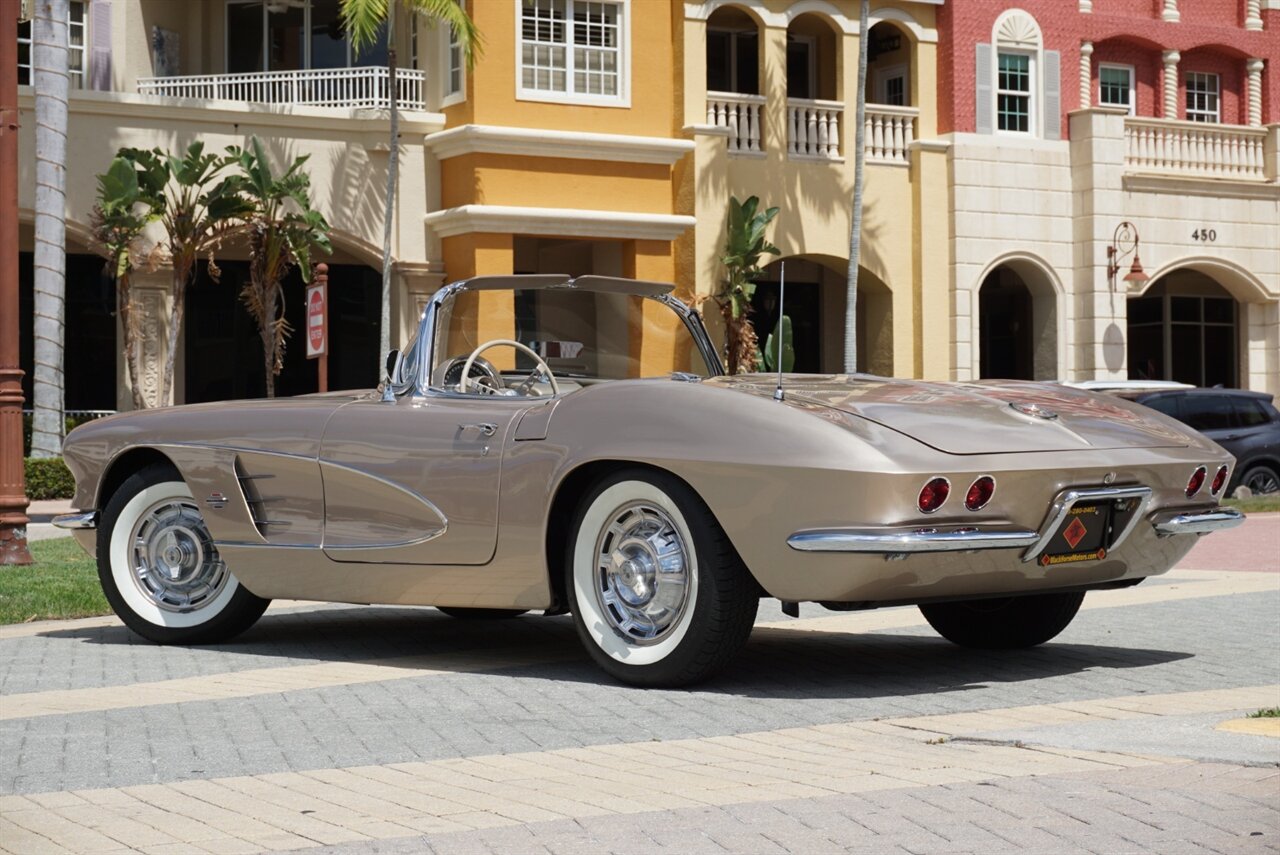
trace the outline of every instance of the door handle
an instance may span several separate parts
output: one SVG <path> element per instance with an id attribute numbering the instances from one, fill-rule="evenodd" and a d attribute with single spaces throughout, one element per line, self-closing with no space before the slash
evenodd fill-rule
<path id="1" fill-rule="evenodd" d="M 486 437 L 490 437 L 494 435 L 497 429 L 497 424 L 488 422 L 480 423 L 467 423 L 458 425 L 459 431 L 464 432 L 472 429 L 476 430 L 482 435 Z"/>

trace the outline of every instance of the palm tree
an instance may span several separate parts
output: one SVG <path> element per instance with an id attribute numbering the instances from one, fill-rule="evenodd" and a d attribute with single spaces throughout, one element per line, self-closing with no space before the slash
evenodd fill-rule
<path id="1" fill-rule="evenodd" d="M 397 54 L 395 38 L 395 16 L 390 0 L 340 0 L 342 21 L 356 51 L 374 43 L 383 24 L 387 29 L 389 79 L 390 143 L 384 221 L 379 362 L 379 375 L 383 370 L 383 360 L 390 349 L 390 316 L 392 232 L 398 176 L 398 129 Z M 468 67 L 472 66 L 476 55 L 480 52 L 481 36 L 459 0 L 401 0 L 407 10 L 453 28 Z"/>
<path id="2" fill-rule="evenodd" d="M 65 192 L 68 84 L 67 27 L 69 16 L 69 0 L 40 0 L 33 21 L 33 65 L 36 105 L 36 176 L 34 274 L 34 344 L 32 457 L 60 457 L 65 429 L 63 380 L 65 317 Z M 2 37 L 13 38 L 11 30 Z"/>
<path id="3" fill-rule="evenodd" d="M 282 367 L 286 340 L 291 330 L 284 316 L 283 278 L 296 265 L 304 280 L 310 282 L 312 274 L 312 254 L 317 251 L 329 254 L 331 250 L 326 219 L 311 207 L 309 175 L 301 169 L 309 156 L 298 157 L 282 175 L 275 176 L 260 141 L 254 136 L 249 149 L 228 148 L 228 156 L 238 163 L 243 181 L 240 189 L 250 208 L 243 216 L 249 244 L 249 280 L 241 290 L 241 298 L 257 324 L 262 343 L 267 397 L 275 397 L 275 379 Z"/>
<path id="4" fill-rule="evenodd" d="M 751 303 L 755 290 L 754 280 L 761 274 L 760 261 L 765 254 L 776 254 L 780 251 L 765 238 L 765 231 L 779 210 L 776 206 L 758 213 L 759 200 L 755 195 L 742 202 L 731 196 L 724 254 L 721 259 L 728 275 L 723 288 L 714 296 L 723 317 L 726 334 L 726 367 L 729 374 L 754 372 L 757 366 L 758 338 L 750 319 Z"/>
<path id="5" fill-rule="evenodd" d="M 866 102 L 865 87 L 867 72 L 869 33 L 869 0 L 862 0 L 860 11 L 859 50 L 855 122 L 855 180 L 852 207 L 852 218 L 847 283 L 844 366 L 846 373 L 854 373 L 857 369 L 857 301 L 861 235 L 863 214 L 863 198 L 865 163 L 864 135 Z"/>
<path id="6" fill-rule="evenodd" d="M 249 206 L 240 193 L 240 176 L 224 177 L 214 182 L 231 160 L 203 152 L 203 141 L 191 143 L 183 157 L 175 156 L 157 148 L 151 150 L 123 149 L 118 154 L 135 162 L 147 187 L 164 188 L 149 199 L 166 233 L 166 247 L 172 267 L 170 321 L 168 331 L 166 359 L 159 396 L 162 407 L 171 400 L 178 335 L 184 316 L 186 288 L 194 275 L 196 262 L 201 255 L 209 257 L 209 275 L 217 280 L 218 272 L 213 256 L 238 219 L 248 212 Z"/>
<path id="7" fill-rule="evenodd" d="M 117 313 L 123 330 L 126 372 L 132 391 L 132 400 L 135 410 L 149 406 L 142 388 L 141 341 L 142 337 L 140 320 L 133 310 L 131 287 L 132 274 L 138 265 L 139 241 L 148 224 L 158 217 L 159 199 L 163 186 L 146 186 L 151 174 L 139 170 L 137 164 L 127 157 L 116 156 L 105 173 L 98 175 L 98 198 L 90 218 L 94 237 L 106 252 L 108 259 L 108 271 L 116 286 Z"/>

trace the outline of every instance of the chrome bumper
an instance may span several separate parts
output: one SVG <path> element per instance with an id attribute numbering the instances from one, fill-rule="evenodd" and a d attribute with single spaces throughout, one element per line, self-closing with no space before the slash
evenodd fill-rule
<path id="1" fill-rule="evenodd" d="M 1235 527 L 1243 523 L 1246 517 L 1243 513 L 1233 508 L 1220 507 L 1212 510 L 1169 513 L 1156 515 L 1152 520 L 1152 524 L 1158 534 L 1164 536 L 1184 534 L 1203 534 Z"/>
<path id="2" fill-rule="evenodd" d="M 96 529 L 98 524 L 98 511 L 94 510 L 55 516 L 52 521 L 53 525 L 59 528 L 71 530 L 87 530 Z"/>
<path id="3" fill-rule="evenodd" d="M 1007 548 L 1025 548 L 1033 545 L 1040 539 L 1036 531 L 983 528 L 970 526 L 956 526 L 949 528 L 925 527 L 907 530 L 861 529 L 843 529 L 804 531 L 795 533 L 788 538 L 788 546 L 799 551 L 822 552 L 917 553 Z"/>
<path id="4" fill-rule="evenodd" d="M 961 525 L 933 527 L 921 526 L 894 528 L 852 528 L 800 531 L 788 537 L 788 545 L 797 551 L 871 553 L 902 556 L 907 554 L 1018 548 L 1026 549 L 1021 560 L 1029 562 L 1045 549 L 1076 503 L 1130 499 L 1138 502 L 1123 528 L 1114 535 L 1108 549 L 1117 548 L 1145 516 L 1158 535 L 1200 534 L 1231 528 L 1243 522 L 1245 515 L 1233 509 L 1221 507 L 1210 510 L 1167 512 L 1144 515 L 1153 493 L 1150 488 L 1142 486 L 1083 488 L 1064 490 L 1055 499 L 1040 531 Z"/>

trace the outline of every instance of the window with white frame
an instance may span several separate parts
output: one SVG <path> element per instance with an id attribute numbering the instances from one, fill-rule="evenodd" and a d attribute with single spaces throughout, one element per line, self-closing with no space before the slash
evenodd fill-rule
<path id="1" fill-rule="evenodd" d="M 1220 123 L 1220 83 L 1218 74 L 1199 72 L 1188 72 L 1186 78 L 1186 118 L 1190 121 L 1213 123 Z"/>
<path id="2" fill-rule="evenodd" d="M 623 41 L 626 5 L 620 2 L 596 2 L 592 0 L 520 0 L 520 64 L 519 95 L 536 99 L 620 103 L 625 97 Z"/>
<path id="3" fill-rule="evenodd" d="M 67 36 L 69 84 L 70 88 L 79 88 L 83 86 L 85 69 L 87 20 L 84 0 L 72 0 L 68 5 Z M 18 25 L 18 85 L 31 85 L 33 73 L 32 40 L 32 23 L 28 21 Z"/>
<path id="4" fill-rule="evenodd" d="M 909 101 L 908 86 L 908 66 L 903 64 L 876 70 L 874 75 L 875 87 L 875 103 L 896 106 L 907 106 Z"/>
<path id="5" fill-rule="evenodd" d="M 444 78 L 444 96 L 448 104 L 464 99 L 465 95 L 464 61 L 462 46 L 456 29 L 452 25 L 442 28 L 446 48 L 443 52 Z"/>
<path id="6" fill-rule="evenodd" d="M 1133 66 L 1108 64 L 1102 64 L 1099 68 L 1099 103 L 1104 106 L 1119 107 L 1126 109 L 1129 115 L 1135 115 L 1134 71 Z"/>
<path id="7" fill-rule="evenodd" d="M 996 97 L 997 129 L 1003 132 L 1034 133 L 1033 114 L 1033 68 L 1032 57 L 1029 53 L 1000 51 L 998 55 L 998 76 Z"/>

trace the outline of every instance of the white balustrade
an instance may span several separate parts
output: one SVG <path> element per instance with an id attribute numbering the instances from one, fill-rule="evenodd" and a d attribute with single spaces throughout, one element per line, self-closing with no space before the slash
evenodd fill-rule
<path id="1" fill-rule="evenodd" d="M 729 128 L 728 151 L 735 154 L 762 154 L 761 137 L 761 113 L 765 103 L 764 96 L 721 92 L 707 92 L 707 123 L 712 126 Z"/>
<path id="2" fill-rule="evenodd" d="M 909 148 L 916 137 L 916 121 L 919 113 L 918 108 L 868 104 L 866 108 L 864 134 L 865 157 L 868 162 L 904 164 L 909 163 Z"/>
<path id="3" fill-rule="evenodd" d="M 137 84 L 140 94 L 164 97 L 205 100 L 226 100 L 257 103 L 356 108 L 389 108 L 389 71 L 388 67 L 368 66 L 350 68 L 293 70 L 228 74 L 140 78 Z M 421 70 L 397 69 L 397 106 L 412 110 L 424 109 L 425 74 Z"/>
<path id="4" fill-rule="evenodd" d="M 1126 167 L 1132 171 L 1169 173 L 1189 176 L 1266 181 L 1264 157 L 1266 129 L 1204 123 L 1141 118 L 1125 118 Z"/>
<path id="5" fill-rule="evenodd" d="M 794 159 L 840 160 L 842 156 L 841 143 L 841 127 L 844 104 L 839 102 L 789 98 L 787 102 L 788 144 L 788 156 Z"/>

